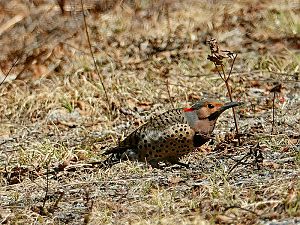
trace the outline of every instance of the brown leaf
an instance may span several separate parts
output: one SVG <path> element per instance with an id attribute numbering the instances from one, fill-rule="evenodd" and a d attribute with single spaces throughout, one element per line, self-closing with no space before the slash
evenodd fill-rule
<path id="1" fill-rule="evenodd" d="M 279 169 L 280 168 L 280 164 L 270 161 L 263 161 L 263 166 L 266 167 L 267 167 L 275 169 Z"/>
<path id="2" fill-rule="evenodd" d="M 33 65 L 32 66 L 33 71 L 34 75 L 34 78 L 37 79 L 49 73 L 49 71 L 47 67 L 43 65 L 39 64 L 35 64 Z"/>
<path id="3" fill-rule="evenodd" d="M 86 105 L 85 102 L 81 101 L 77 101 L 76 104 L 79 109 L 84 111 L 86 109 Z"/>
<path id="4" fill-rule="evenodd" d="M 82 150 L 81 150 L 77 152 L 76 155 L 79 161 L 80 160 L 84 160 L 88 159 L 88 155 L 86 151 Z"/>
<path id="5" fill-rule="evenodd" d="M 188 99 L 189 101 L 196 100 L 200 100 L 201 98 L 202 97 L 197 94 L 191 93 L 188 95 Z"/>
<path id="6" fill-rule="evenodd" d="M 261 85 L 260 81 L 255 80 L 251 80 L 250 83 L 251 87 L 257 87 L 257 88 L 261 86 Z"/>
<path id="7" fill-rule="evenodd" d="M 216 218 L 216 222 L 219 223 L 232 223 L 233 222 L 233 218 L 229 217 L 225 215 L 217 215 Z"/>
<path id="8" fill-rule="evenodd" d="M 286 199 L 286 203 L 288 204 L 292 204 L 297 201 L 297 195 L 298 197 L 297 190 L 293 187 L 292 187 L 288 190 L 288 194 Z"/>
<path id="9" fill-rule="evenodd" d="M 153 104 L 152 102 L 148 101 L 141 101 L 143 102 L 138 102 L 138 103 L 137 107 L 143 110 L 150 110 Z"/>
<path id="10" fill-rule="evenodd" d="M 177 176 L 172 176 L 174 177 L 170 177 L 168 180 L 170 184 L 177 184 L 183 181 L 183 179 L 181 177 Z"/>

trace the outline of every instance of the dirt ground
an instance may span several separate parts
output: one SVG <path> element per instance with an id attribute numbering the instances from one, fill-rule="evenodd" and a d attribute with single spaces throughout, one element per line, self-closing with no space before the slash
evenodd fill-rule
<path id="1" fill-rule="evenodd" d="M 77 1 L 31 0 L 0 1 L 0 121 L 0 224 L 280 224 L 300 224 L 300 83 L 299 79 L 300 61 L 300 5 L 298 1 L 269 0 L 259 1 L 133 0 L 113 1 L 105 0 Z M 207 59 L 211 52 L 206 42 L 215 37 L 221 49 L 228 50 L 237 54 L 230 80 L 233 100 L 245 102 L 236 110 L 240 132 L 241 146 L 237 140 L 231 110 L 221 115 L 214 130 L 212 140 L 181 160 L 192 165 L 189 169 L 176 166 L 154 169 L 142 163 L 125 161 L 108 168 L 88 167 L 87 163 L 104 160 L 103 151 L 117 143 L 152 116 L 172 108 L 186 107 L 200 99 L 211 98 L 226 102 L 229 98 L 226 87 L 213 63 Z M 230 68 L 230 59 L 226 59 L 226 73 Z"/>

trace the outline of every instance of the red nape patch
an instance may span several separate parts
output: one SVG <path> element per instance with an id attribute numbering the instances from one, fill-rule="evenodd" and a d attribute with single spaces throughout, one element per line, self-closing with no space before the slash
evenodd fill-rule
<path id="1" fill-rule="evenodd" d="M 184 110 L 183 108 L 184 112 L 190 112 L 195 110 L 191 108 L 184 108 Z"/>

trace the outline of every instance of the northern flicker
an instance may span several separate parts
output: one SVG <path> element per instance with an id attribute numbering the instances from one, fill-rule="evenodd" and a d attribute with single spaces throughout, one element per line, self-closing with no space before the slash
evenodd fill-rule
<path id="1" fill-rule="evenodd" d="M 140 161 L 149 163 L 153 167 L 159 167 L 158 162 L 168 162 L 172 164 L 178 164 L 184 166 L 188 166 L 188 165 L 180 162 L 179 159 L 192 151 L 196 148 L 199 147 L 208 141 L 213 130 L 216 122 L 221 113 L 230 108 L 241 105 L 239 102 L 222 103 L 211 100 L 204 100 L 196 102 L 191 108 L 185 108 L 173 109 L 152 118 L 146 123 L 138 128 L 130 134 L 116 147 L 110 149 L 103 153 L 105 155 L 110 155 L 103 163 L 107 165 L 112 165 L 126 159 Z"/>

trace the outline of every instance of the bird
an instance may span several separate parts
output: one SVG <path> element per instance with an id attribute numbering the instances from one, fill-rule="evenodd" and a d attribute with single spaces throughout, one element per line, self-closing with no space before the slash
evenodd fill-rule
<path id="1" fill-rule="evenodd" d="M 224 103 L 208 99 L 204 99 L 195 103 L 189 108 L 182 108 L 172 109 L 149 119 L 150 120 L 139 127 L 131 133 L 122 141 L 118 145 L 107 150 L 102 155 L 109 156 L 101 163 L 106 166 L 111 166 L 123 160 L 127 160 L 145 162 L 155 168 L 160 168 L 160 161 L 172 165 L 175 164 L 189 168 L 189 164 L 180 162 L 181 157 L 193 151 L 210 140 L 213 131 L 217 120 L 222 113 L 227 109 L 241 105 L 241 102 L 232 102 Z"/>

